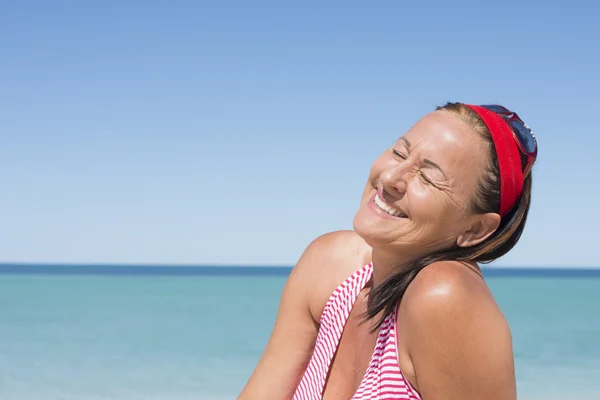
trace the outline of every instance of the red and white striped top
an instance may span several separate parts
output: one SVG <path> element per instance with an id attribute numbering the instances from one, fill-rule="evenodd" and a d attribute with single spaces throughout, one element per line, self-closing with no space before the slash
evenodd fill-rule
<path id="1" fill-rule="evenodd" d="M 331 362 L 339 343 L 345 323 L 358 296 L 372 276 L 373 268 L 371 262 L 349 277 L 333 292 L 326 305 L 321 316 L 320 325 L 313 354 L 294 396 L 293 400 L 321 400 Z M 373 355 L 359 387 L 351 400 L 376 400 L 396 399 L 419 400 L 420 396 L 412 386 L 405 378 L 400 369 L 397 352 L 396 309 L 384 321 L 380 329 Z"/>

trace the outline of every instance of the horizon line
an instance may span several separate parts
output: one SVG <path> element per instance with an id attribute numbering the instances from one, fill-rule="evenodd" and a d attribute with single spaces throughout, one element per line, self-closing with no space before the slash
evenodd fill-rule
<path id="1" fill-rule="evenodd" d="M 128 276 L 226 276 L 230 277 L 255 276 L 277 276 L 281 277 L 288 276 L 292 270 L 294 266 L 254 266 L 232 265 L 202 265 L 134 264 L 98 264 L 26 263 L 0 263 L 0 275 L 81 275 Z M 600 268 L 556 267 L 505 267 L 485 265 L 481 269 L 485 277 L 537 277 L 574 278 L 581 277 L 600 278 Z"/>
<path id="2" fill-rule="evenodd" d="M 222 263 L 173 263 L 151 262 L 147 263 L 137 262 L 45 262 L 23 261 L 0 261 L 0 267 L 15 266 L 24 266 L 28 267 L 32 266 L 69 267 L 114 267 L 167 268 L 279 268 L 290 269 L 294 267 L 294 264 L 248 264 Z M 585 265 L 581 266 L 536 265 L 522 266 L 508 265 L 480 264 L 481 269 L 551 269 L 574 270 L 600 270 L 600 265 L 596 266 L 589 266 Z"/>

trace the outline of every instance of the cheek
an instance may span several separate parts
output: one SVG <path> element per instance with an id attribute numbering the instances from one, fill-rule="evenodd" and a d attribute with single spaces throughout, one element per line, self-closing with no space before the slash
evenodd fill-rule
<path id="1" fill-rule="evenodd" d="M 416 217 L 422 220 L 433 220 L 438 221 L 448 210 L 448 203 L 444 198 L 444 194 L 436 192 L 436 189 L 433 189 L 421 183 L 414 182 L 409 189 L 408 194 L 409 206 L 414 217 Z"/>
<path id="2" fill-rule="evenodd" d="M 369 172 L 369 176 L 364 188 L 361 200 L 361 204 L 365 204 L 369 199 L 371 195 L 382 172 L 387 168 L 389 164 L 389 160 L 386 160 L 385 154 L 383 154 L 373 163 Z"/>

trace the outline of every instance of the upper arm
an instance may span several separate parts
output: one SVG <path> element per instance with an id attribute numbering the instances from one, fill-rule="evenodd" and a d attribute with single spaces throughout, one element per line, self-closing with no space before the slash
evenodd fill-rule
<path id="1" fill-rule="evenodd" d="M 338 275 L 335 270 L 337 265 L 336 251 L 343 243 L 347 243 L 345 233 L 333 232 L 322 236 L 314 240 L 304 252 L 288 278 L 283 290 L 275 323 L 267 345 L 259 362 L 238 399 L 275 399 L 279 400 L 291 398 L 307 366 L 313 351 L 318 331 L 318 321 L 321 314 L 316 315 L 319 304 L 323 307 L 333 290 L 331 286 Z"/>
<path id="2" fill-rule="evenodd" d="M 468 281 L 472 276 L 465 278 L 464 271 L 457 272 L 456 266 L 442 266 L 435 267 L 423 275 L 407 295 L 406 313 L 407 317 L 407 341 L 408 349 L 415 373 L 419 392 L 424 400 L 460 399 L 515 400 L 516 396 L 512 340 L 508 324 L 483 284 L 470 286 Z"/>

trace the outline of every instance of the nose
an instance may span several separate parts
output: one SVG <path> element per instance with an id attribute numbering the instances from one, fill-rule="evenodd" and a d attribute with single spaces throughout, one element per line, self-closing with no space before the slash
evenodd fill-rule
<path id="1" fill-rule="evenodd" d="M 398 193 L 403 194 L 406 192 L 408 176 L 410 172 L 410 166 L 408 162 L 403 162 L 397 164 L 391 168 L 387 169 L 383 171 L 380 177 L 381 183 L 386 187 L 395 189 Z"/>

